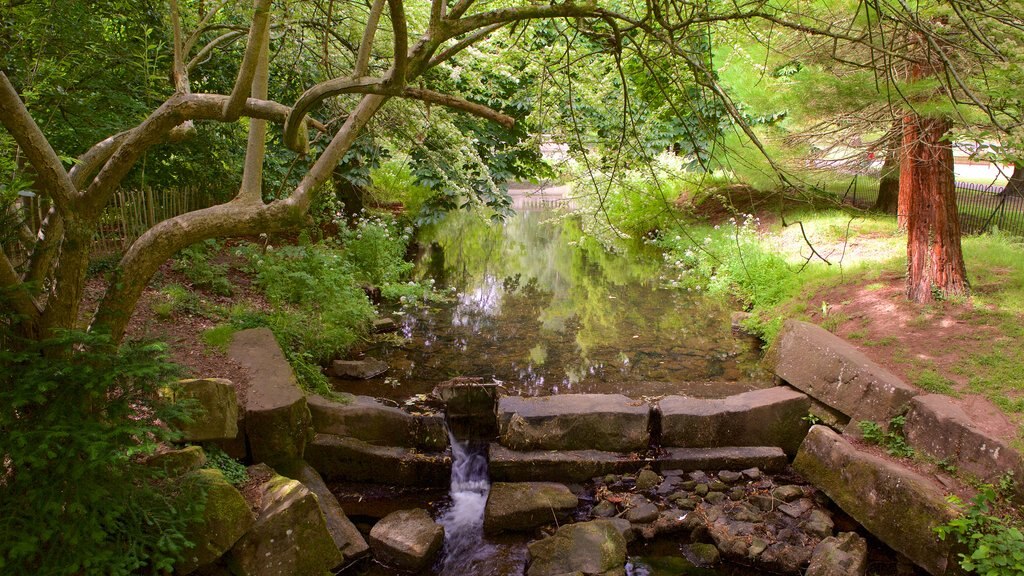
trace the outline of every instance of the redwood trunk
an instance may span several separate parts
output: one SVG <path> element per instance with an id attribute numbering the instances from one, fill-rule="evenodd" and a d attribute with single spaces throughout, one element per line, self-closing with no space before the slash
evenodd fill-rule
<path id="1" fill-rule="evenodd" d="M 908 260 L 907 295 L 915 302 L 930 302 L 936 294 L 943 298 L 968 295 L 969 289 L 960 243 L 960 225 L 955 199 L 952 149 L 949 142 L 942 139 L 951 127 L 949 120 L 936 118 L 923 118 L 909 114 L 904 120 L 904 133 L 901 163 L 900 192 L 901 218 L 905 211 L 908 236 L 907 254 Z"/>
<path id="2" fill-rule="evenodd" d="M 900 182 L 900 167 L 898 163 L 896 146 L 894 144 L 887 152 L 881 173 L 878 196 L 872 209 L 887 214 L 898 214 Z"/>

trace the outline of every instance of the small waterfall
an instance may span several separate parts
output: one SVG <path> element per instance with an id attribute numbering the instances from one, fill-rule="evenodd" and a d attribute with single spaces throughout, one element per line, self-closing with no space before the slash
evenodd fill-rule
<path id="1" fill-rule="evenodd" d="M 450 431 L 449 436 L 453 459 L 450 492 L 451 503 L 438 520 L 445 530 L 443 557 L 438 573 L 444 576 L 463 576 L 469 574 L 486 574 L 485 567 L 493 560 L 494 546 L 483 540 L 483 529 L 484 511 L 490 487 L 485 443 L 459 442 Z"/>

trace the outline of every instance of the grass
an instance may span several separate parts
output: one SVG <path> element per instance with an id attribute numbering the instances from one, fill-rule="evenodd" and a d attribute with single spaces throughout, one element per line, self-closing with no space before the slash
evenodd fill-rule
<path id="1" fill-rule="evenodd" d="M 942 376 L 933 369 L 924 369 L 912 375 L 913 384 L 930 392 L 958 397 L 960 395 L 954 387 L 954 382 Z"/>

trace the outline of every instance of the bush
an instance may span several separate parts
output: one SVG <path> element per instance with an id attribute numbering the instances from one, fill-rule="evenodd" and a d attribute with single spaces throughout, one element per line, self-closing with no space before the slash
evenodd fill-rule
<path id="1" fill-rule="evenodd" d="M 935 529 L 943 540 L 951 536 L 967 548 L 968 553 L 958 553 L 960 566 L 968 572 L 988 576 L 1010 576 L 1024 573 L 1024 534 L 1013 520 L 1004 515 L 998 515 L 992 511 L 993 506 L 999 499 L 996 490 L 991 486 L 984 486 L 961 516 Z M 962 502 L 954 495 L 948 499 L 952 504 L 960 506 Z"/>
<path id="2" fill-rule="evenodd" d="M 400 228 L 398 223 L 392 218 L 381 216 L 373 216 L 363 213 L 356 219 L 354 228 L 343 229 L 338 236 L 344 250 L 344 259 L 352 266 L 352 270 L 358 281 L 381 287 L 401 281 L 413 269 L 413 263 L 405 261 L 404 257 L 413 231 L 411 227 Z"/>
<path id="3" fill-rule="evenodd" d="M 205 498 L 200 486 L 183 479 L 162 478 L 157 470 L 145 466 L 140 460 L 153 452 L 158 442 L 169 440 L 173 432 L 161 423 L 185 418 L 183 407 L 161 401 L 156 392 L 179 373 L 168 361 L 163 345 L 131 344 L 116 348 L 105 337 L 68 331 L 44 342 L 7 341 L 18 346 L 0 348 L 0 455 L 4 464 L 0 474 L 0 572 L 7 574 L 77 575 L 82 574 L 121 575 L 169 571 L 190 545 L 183 534 L 188 523 L 198 518 Z"/>
<path id="4" fill-rule="evenodd" d="M 219 295 L 228 296 L 233 292 L 232 286 L 227 277 L 228 266 L 221 264 L 211 264 L 210 259 L 210 254 L 216 252 L 221 248 L 221 244 L 215 240 L 208 240 L 193 245 L 180 251 L 172 265 L 172 269 L 185 275 L 195 288 L 205 289 Z"/>

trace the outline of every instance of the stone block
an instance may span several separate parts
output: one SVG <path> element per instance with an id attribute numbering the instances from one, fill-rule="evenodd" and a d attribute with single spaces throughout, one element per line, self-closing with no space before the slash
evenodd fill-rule
<path id="1" fill-rule="evenodd" d="M 317 497 L 318 504 L 325 519 L 328 531 L 346 561 L 361 557 L 368 552 L 369 547 L 362 535 L 347 516 L 336 498 L 326 485 L 319 473 L 304 461 L 297 461 L 280 470 L 283 475 L 300 482 Z"/>
<path id="2" fill-rule="evenodd" d="M 723 448 L 667 448 L 656 458 L 656 464 L 659 470 L 680 470 L 685 471 L 708 470 L 741 470 L 755 468 L 767 472 L 782 472 L 788 464 L 787 456 L 781 448 L 775 447 L 725 447 Z"/>
<path id="3" fill-rule="evenodd" d="M 490 444 L 489 449 L 489 470 L 493 480 L 507 482 L 520 482 L 554 480 L 569 482 L 584 482 L 599 476 L 636 472 L 647 463 L 643 460 L 631 458 L 626 454 L 593 450 L 537 451 L 528 451 L 522 452 L 508 449 L 498 444 Z"/>
<path id="4" fill-rule="evenodd" d="M 645 451 L 649 443 L 650 408 L 645 402 L 632 400 L 623 395 L 613 394 L 568 394 L 542 397 L 502 397 L 498 404 L 498 418 L 500 442 L 504 446 L 517 450 L 599 450 L 615 452 Z"/>
<path id="5" fill-rule="evenodd" d="M 307 461 L 326 479 L 331 481 L 340 480 L 356 482 L 366 482 L 407 486 L 421 486 L 442 487 L 449 484 L 451 470 L 451 458 L 445 454 L 419 452 L 411 448 L 376 446 L 353 438 L 317 433 L 306 452 Z"/>
<path id="6" fill-rule="evenodd" d="M 186 536 L 194 543 L 194 547 L 186 551 L 183 558 L 174 568 L 175 573 L 181 575 L 188 574 L 212 564 L 235 545 L 254 523 L 254 518 L 245 499 L 238 490 L 227 481 L 219 470 L 204 469 L 196 472 L 199 481 L 206 485 L 207 498 L 201 519 L 186 529 Z"/>
<path id="7" fill-rule="evenodd" d="M 491 486 L 485 509 L 484 522 L 484 530 L 488 533 L 498 533 L 504 531 L 531 531 L 543 525 L 564 521 L 578 505 L 578 499 L 565 485 L 551 482 L 527 482 L 511 483 L 497 482 Z"/>
<path id="8" fill-rule="evenodd" d="M 239 416 L 239 409 L 236 391 L 230 380 L 215 378 L 182 380 L 177 383 L 179 389 L 176 397 L 180 399 L 192 399 L 197 405 L 197 411 L 192 418 L 192 422 L 179 425 L 183 442 L 197 442 L 215 440 L 227 440 L 234 439 L 238 432 L 237 423 Z"/>
<path id="9" fill-rule="evenodd" d="M 350 402 L 336 402 L 311 393 L 307 399 L 312 418 L 312 425 L 316 432 L 354 438 L 374 445 L 416 448 L 423 450 L 441 451 L 447 448 L 448 440 L 443 414 L 421 415 L 412 415 L 399 408 L 385 405 L 374 398 L 366 396 L 353 396 Z"/>
<path id="10" fill-rule="evenodd" d="M 429 566 L 439 551 L 443 542 L 444 529 L 432 520 L 426 510 L 419 509 L 397 511 L 385 517 L 376 523 L 370 533 L 370 544 L 377 559 L 384 563 L 405 570 L 416 572 Z"/>

